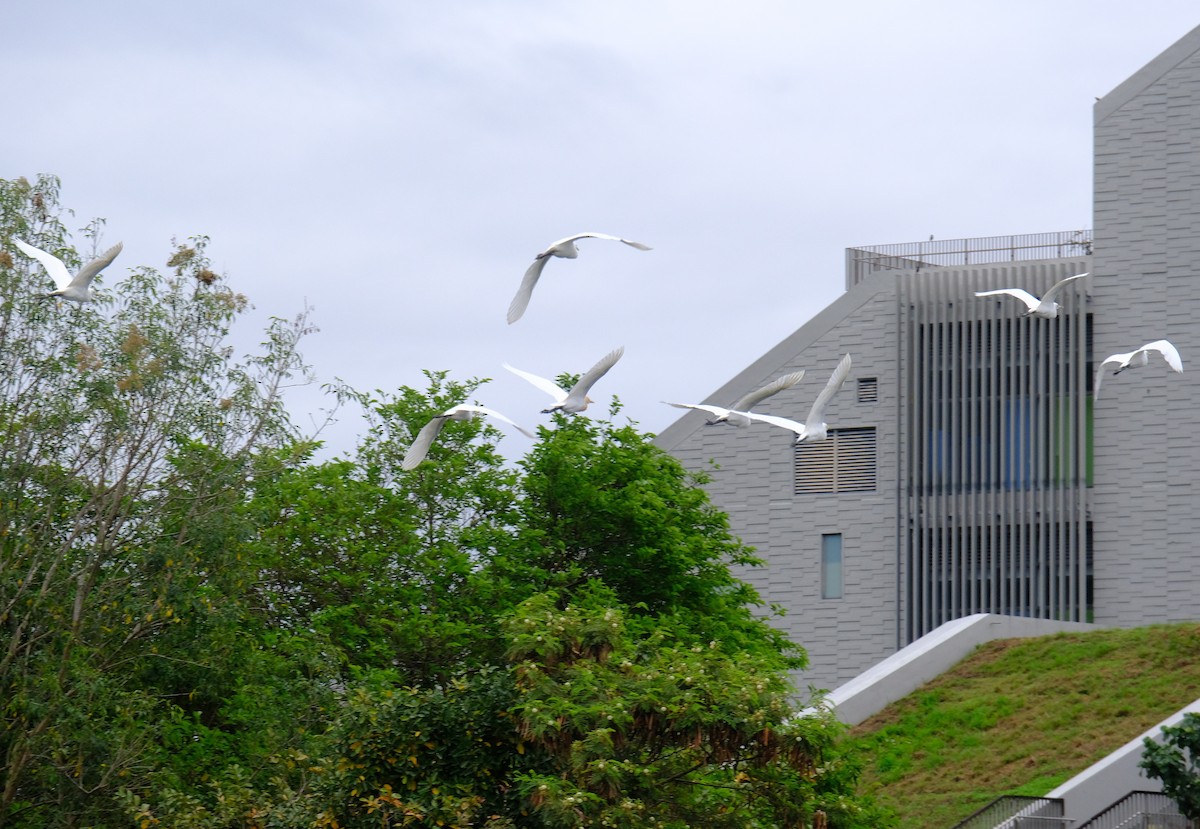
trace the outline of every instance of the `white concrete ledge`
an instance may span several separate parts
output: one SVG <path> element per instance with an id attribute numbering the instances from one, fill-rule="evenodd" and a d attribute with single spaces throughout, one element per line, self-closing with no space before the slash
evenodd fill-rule
<path id="1" fill-rule="evenodd" d="M 1161 781 L 1145 777 L 1138 765 L 1142 757 L 1144 737 L 1161 743 L 1163 726 L 1176 726 L 1187 712 L 1200 713 L 1200 698 L 1161 722 L 1050 792 L 1045 796 L 1064 800 L 1064 813 L 1078 825 L 1092 818 L 1127 794 L 1136 790 L 1162 792 Z"/>
<path id="2" fill-rule="evenodd" d="M 1099 625 L 990 614 L 977 614 L 945 623 L 829 693 L 825 699 L 840 721 L 852 725 L 861 722 L 945 671 L 964 658 L 980 644 L 997 639 L 1035 637 L 1062 632 L 1082 632 L 1101 629 Z"/>

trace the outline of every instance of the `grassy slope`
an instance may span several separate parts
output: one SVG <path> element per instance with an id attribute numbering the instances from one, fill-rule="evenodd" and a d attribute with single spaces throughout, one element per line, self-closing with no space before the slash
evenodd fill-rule
<path id="1" fill-rule="evenodd" d="M 1042 795 L 1200 696 L 1200 624 L 1191 623 L 1000 641 L 983 645 L 956 667 L 853 729 L 852 736 L 869 757 L 863 789 L 899 813 L 901 829 L 946 829 L 1001 794 Z"/>

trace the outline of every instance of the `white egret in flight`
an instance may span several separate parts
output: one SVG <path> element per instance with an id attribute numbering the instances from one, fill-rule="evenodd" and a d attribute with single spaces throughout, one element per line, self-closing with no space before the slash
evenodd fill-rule
<path id="1" fill-rule="evenodd" d="M 583 238 L 594 238 L 621 242 L 642 251 L 652 249 L 644 244 L 607 234 L 592 232 L 583 232 L 555 242 L 536 255 L 534 260 L 525 273 L 521 284 L 510 305 L 507 317 L 508 324 L 516 322 L 524 313 L 544 267 L 551 257 L 574 259 L 578 257 L 578 249 L 575 242 Z"/>
<path id="2" fill-rule="evenodd" d="M 586 395 L 591 388 L 623 355 L 624 347 L 621 346 L 606 355 L 582 376 L 569 391 L 563 388 L 553 381 L 516 368 L 506 363 L 503 364 L 506 369 L 523 378 L 552 397 L 554 401 L 553 405 L 541 411 L 548 413 L 560 410 L 571 413 L 583 412 L 591 402 L 596 402 Z"/>
<path id="3" fill-rule="evenodd" d="M 45 296 L 52 297 L 58 296 L 82 304 L 92 300 L 90 285 L 95 276 L 112 262 L 124 247 L 122 243 L 117 244 L 86 264 L 72 277 L 65 264 L 57 257 L 30 245 L 17 238 L 14 242 L 23 253 L 40 262 L 55 283 L 56 289 Z"/>

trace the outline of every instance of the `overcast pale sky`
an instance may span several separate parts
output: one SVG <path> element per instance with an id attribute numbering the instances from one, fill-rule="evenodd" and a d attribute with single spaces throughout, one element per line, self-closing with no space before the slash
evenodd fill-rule
<path id="1" fill-rule="evenodd" d="M 215 264 L 256 306 L 239 335 L 250 344 L 269 316 L 293 316 L 308 302 L 319 330 L 303 346 L 320 382 L 340 378 L 363 390 L 425 385 L 421 369 L 449 369 L 455 378 L 493 377 L 476 398 L 530 428 L 542 421 L 543 394 L 501 368 L 503 360 L 543 376 L 582 371 L 619 344 L 626 356 L 595 388 L 597 400 L 620 395 L 627 416 L 658 433 L 681 414 L 660 400 L 699 402 L 840 295 L 848 246 L 1090 228 L 1092 105 L 1200 22 L 1196 0 L 996 0 L 653 2 L 647 0 L 470 2 L 177 0 L 48 0 L 0 5 L 7 101 L 0 133 L 0 178 L 57 174 L 76 229 L 95 216 L 108 220 L 104 243 L 126 243 L 106 283 L 138 264 L 163 268 L 173 237 L 208 234 Z M 556 239 L 584 230 L 618 234 L 653 246 L 647 254 L 610 242 L 582 242 L 580 259 L 550 261 L 523 320 L 506 325 L 507 307 L 535 253 Z M 333 453 L 351 448 L 361 428 L 353 412 L 324 433 Z M 293 393 L 290 406 L 302 428 L 326 401 L 315 387 Z M 513 432 L 504 442 L 506 454 L 521 454 L 528 442 Z M 839 354 L 803 382 L 819 389 Z"/>

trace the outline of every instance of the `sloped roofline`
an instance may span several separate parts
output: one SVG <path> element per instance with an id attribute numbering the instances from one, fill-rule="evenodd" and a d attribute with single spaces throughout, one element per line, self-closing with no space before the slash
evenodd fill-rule
<path id="1" fill-rule="evenodd" d="M 1137 71 L 1094 104 L 1094 123 L 1098 124 L 1148 88 L 1181 63 L 1200 50 L 1200 26 L 1197 26 Z"/>
<path id="2" fill-rule="evenodd" d="M 771 372 L 779 370 L 798 354 L 813 344 L 882 291 L 894 292 L 898 271 L 873 275 L 839 297 L 710 395 L 704 401 L 723 406 L 752 390 Z M 689 413 L 682 416 L 657 435 L 654 441 L 659 448 L 669 452 L 699 428 L 703 428 L 703 420 Z"/>

